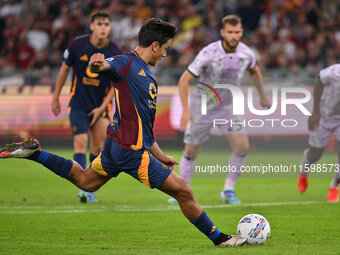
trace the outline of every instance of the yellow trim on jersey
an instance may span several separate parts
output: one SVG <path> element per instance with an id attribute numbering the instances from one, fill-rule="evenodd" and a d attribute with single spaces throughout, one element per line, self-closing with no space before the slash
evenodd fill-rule
<path id="1" fill-rule="evenodd" d="M 73 81 L 72 88 L 72 89 L 69 96 L 69 102 L 70 102 L 75 93 L 76 87 L 77 77 L 75 74 L 75 77 Z"/>
<path id="2" fill-rule="evenodd" d="M 99 174 L 103 176 L 107 176 L 107 174 L 104 170 L 101 162 L 101 152 L 100 154 L 97 158 L 92 161 L 91 166 L 92 169 Z"/>
<path id="3" fill-rule="evenodd" d="M 140 58 L 137 52 L 136 52 L 132 50 L 131 52 L 136 55 L 137 58 Z"/>
<path id="4" fill-rule="evenodd" d="M 120 119 L 121 119 L 120 103 L 119 97 L 119 93 L 118 89 L 115 88 L 116 101 L 118 108 Z"/>
<path id="5" fill-rule="evenodd" d="M 106 105 L 106 109 L 108 112 L 109 118 L 112 111 L 112 101 L 111 101 Z M 104 95 L 103 101 L 105 101 L 107 97 L 110 90 L 110 89 L 111 88 L 107 87 L 105 93 L 105 97 Z M 102 116 L 103 117 L 105 117 L 106 113 L 107 112 L 103 111 Z"/>
<path id="6" fill-rule="evenodd" d="M 143 137 L 142 122 L 136 107 L 134 104 L 136 112 L 138 119 L 138 133 L 137 144 L 135 145 L 130 145 L 130 148 L 134 150 L 140 150 L 142 148 L 143 144 Z"/>
<path id="7" fill-rule="evenodd" d="M 148 170 L 150 161 L 149 154 L 147 150 L 145 150 L 142 156 L 141 164 L 140 165 L 138 171 L 138 177 L 141 182 L 149 188 L 151 189 L 151 187 L 149 181 Z"/>

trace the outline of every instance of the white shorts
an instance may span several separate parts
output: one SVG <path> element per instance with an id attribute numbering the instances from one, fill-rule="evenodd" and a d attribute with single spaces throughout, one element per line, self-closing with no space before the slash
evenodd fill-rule
<path id="1" fill-rule="evenodd" d="M 336 140 L 340 142 L 340 120 L 338 119 L 329 120 L 321 117 L 318 129 L 315 130 L 310 132 L 309 139 L 309 145 L 316 148 L 325 148 L 328 144 L 329 140 L 333 133 L 337 134 L 336 135 Z"/>
<path id="2" fill-rule="evenodd" d="M 243 124 L 236 124 L 244 122 L 243 116 L 236 116 L 232 114 L 232 108 L 228 109 L 220 108 L 222 109 L 210 112 L 206 115 L 202 115 L 199 113 L 192 112 L 192 116 L 193 120 L 190 120 L 189 124 L 186 129 L 184 137 L 184 143 L 186 144 L 197 145 L 202 144 L 209 139 L 212 130 L 214 134 L 218 133 L 219 135 L 236 134 L 247 134 L 246 130 Z M 224 120 L 225 124 L 219 124 L 214 127 L 214 119 Z M 218 129 L 214 131 L 213 129 Z"/>

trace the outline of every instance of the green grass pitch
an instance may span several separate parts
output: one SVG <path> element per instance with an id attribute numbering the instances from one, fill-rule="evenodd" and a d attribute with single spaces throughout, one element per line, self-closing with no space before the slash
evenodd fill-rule
<path id="1" fill-rule="evenodd" d="M 240 179 L 236 189 L 243 204 L 242 206 L 221 206 L 219 195 L 224 183 L 224 178 L 213 176 L 205 178 L 199 175 L 191 181 L 195 196 L 218 228 L 229 234 L 235 234 L 238 221 L 243 216 L 249 213 L 263 214 L 271 224 L 271 237 L 265 245 L 230 248 L 215 248 L 210 241 L 185 219 L 176 205 L 167 205 L 167 196 L 156 190 L 150 190 L 126 174 L 122 174 L 105 185 L 97 192 L 98 204 L 80 204 L 77 199 L 78 190 L 71 184 L 47 170 L 39 164 L 25 160 L 9 159 L 0 161 L 0 254 L 125 254 L 339 254 L 340 248 L 340 212 L 340 205 L 325 203 L 330 178 L 311 178 L 309 187 L 305 194 L 299 194 L 296 187 L 296 178 L 281 176 L 277 178 L 269 178 L 249 177 Z M 251 152 L 248 158 L 247 165 L 264 163 L 300 164 L 300 153 L 269 153 Z M 51 150 L 57 154 L 70 158 L 72 154 L 71 150 Z M 326 154 L 321 162 L 336 162 L 336 154 Z M 182 156 L 180 151 L 168 151 L 178 159 Z"/>

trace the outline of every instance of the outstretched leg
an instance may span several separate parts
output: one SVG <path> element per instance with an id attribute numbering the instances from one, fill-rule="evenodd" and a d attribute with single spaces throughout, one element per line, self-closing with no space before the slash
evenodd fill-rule
<path id="1" fill-rule="evenodd" d="M 100 175 L 96 172 L 90 167 L 85 170 L 76 162 L 72 160 L 67 159 L 40 149 L 40 145 L 38 140 L 31 138 L 19 143 L 14 143 L 6 145 L 3 149 L 0 150 L 0 158 L 16 158 L 29 159 L 37 162 L 43 165 L 50 170 L 56 174 L 68 180 L 74 184 L 74 185 L 83 190 L 92 192 L 97 190 L 112 177 Z"/>

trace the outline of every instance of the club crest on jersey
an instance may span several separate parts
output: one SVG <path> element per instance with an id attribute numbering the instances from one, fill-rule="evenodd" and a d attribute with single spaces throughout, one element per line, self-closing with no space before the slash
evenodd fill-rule
<path id="1" fill-rule="evenodd" d="M 245 58 L 239 58 L 238 61 L 238 65 L 242 67 L 246 65 L 246 63 L 247 59 Z"/>
<path id="2" fill-rule="evenodd" d="M 168 169 L 170 168 L 166 165 L 162 163 L 161 166 L 163 169 Z"/>

